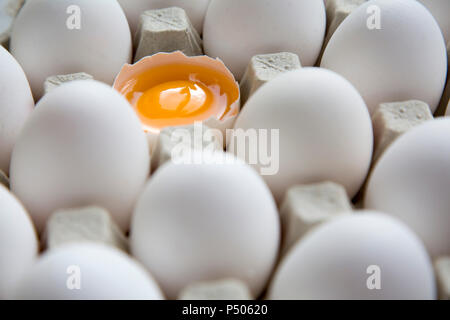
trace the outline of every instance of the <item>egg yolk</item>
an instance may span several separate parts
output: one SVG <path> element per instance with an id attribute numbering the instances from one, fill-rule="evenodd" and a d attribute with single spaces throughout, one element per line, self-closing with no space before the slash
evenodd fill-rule
<path id="1" fill-rule="evenodd" d="M 199 121 L 205 120 L 213 116 L 221 120 L 237 114 L 238 110 L 232 110 L 231 106 L 239 98 L 239 90 L 234 82 L 219 72 L 202 66 L 192 65 L 165 65 L 150 69 L 129 80 L 120 91 L 132 105 L 142 122 L 145 130 L 158 132 L 162 128 L 169 126 L 187 125 Z"/>

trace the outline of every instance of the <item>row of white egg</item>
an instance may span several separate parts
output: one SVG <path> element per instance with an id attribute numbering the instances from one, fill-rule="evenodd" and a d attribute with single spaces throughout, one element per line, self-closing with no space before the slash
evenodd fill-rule
<path id="1" fill-rule="evenodd" d="M 269 190 L 257 173 L 245 164 L 235 163 L 231 165 L 190 165 L 168 164 L 159 169 L 144 189 L 134 211 L 131 229 L 131 254 L 150 271 L 150 277 L 141 266 L 118 251 L 97 245 L 68 245 L 49 251 L 34 264 L 38 246 L 34 228 L 25 210 L 16 198 L 4 188 L 0 187 L 2 211 L 1 237 L 2 272 L 0 278 L 2 297 L 58 299 L 91 298 L 153 299 L 163 298 L 157 282 L 167 298 L 176 298 L 184 287 L 192 282 L 226 278 L 237 278 L 247 284 L 255 298 L 262 292 L 276 264 L 280 237 L 278 211 Z M 401 222 L 378 212 L 362 212 L 336 219 L 311 232 L 295 245 L 279 264 L 267 298 L 281 299 L 341 298 L 430 299 L 437 297 L 431 261 L 422 243 L 416 235 Z M 435 245 L 448 245 L 448 214 L 442 197 L 433 209 L 428 201 L 430 195 L 422 192 L 420 182 L 397 179 L 392 173 L 384 180 L 383 172 L 373 177 L 375 186 L 369 194 L 376 207 L 386 205 L 397 206 L 409 216 L 401 217 L 408 222 L 417 222 L 419 230 L 433 232 L 422 234 Z M 435 120 L 404 135 L 389 151 L 388 157 L 377 170 L 395 170 L 404 167 L 404 160 L 389 159 L 407 153 L 421 153 L 428 148 L 435 151 L 429 155 L 430 171 L 436 171 L 435 176 L 423 174 L 429 181 L 428 188 L 438 189 L 443 197 L 449 180 L 440 178 L 443 161 L 448 162 L 449 152 L 445 151 L 446 159 L 436 157 L 436 149 L 444 144 L 429 146 L 430 142 L 450 131 L 450 120 Z M 381 266 L 383 285 L 383 291 L 366 290 L 366 269 L 372 265 Z M 79 268 L 84 291 L 69 290 L 70 267 Z M 422 200 L 433 210 L 429 216 L 415 217 L 423 205 Z M 379 178 L 383 184 L 391 179 L 398 189 L 386 194 L 386 185 L 377 186 Z M 428 165 L 425 158 L 406 168 L 415 172 L 418 166 Z M 412 203 L 407 197 L 414 192 L 417 199 Z M 422 139 L 425 146 L 418 147 L 414 144 Z"/>
<path id="2" fill-rule="evenodd" d="M 363 5 L 342 24 L 329 43 L 321 61 L 321 66 L 341 74 L 355 86 L 364 99 L 371 113 L 380 102 L 416 99 L 428 103 L 432 112 L 436 110 L 446 78 L 446 48 L 436 22 L 424 8 L 410 0 L 384 1 L 380 0 Z M 130 62 L 132 51 L 131 38 L 127 22 L 120 6 L 114 1 L 77 1 L 83 9 L 83 23 L 76 32 L 65 27 L 66 9 L 73 2 L 39 0 L 26 3 L 15 24 L 11 41 L 11 52 L 23 68 L 30 83 L 34 97 L 38 99 L 42 96 L 44 80 L 49 76 L 84 71 L 92 75 L 95 79 L 111 84 L 123 64 Z M 217 1 L 211 3 L 206 15 L 204 42 L 207 55 L 220 57 L 233 72 L 237 80 L 241 77 L 249 60 L 253 55 L 268 52 L 286 51 L 298 53 L 303 66 L 311 66 L 315 64 L 321 48 L 325 31 L 325 13 L 323 3 L 319 1 L 295 1 L 296 10 L 283 7 L 283 2 L 261 3 L 255 0 L 237 1 Z M 2 124 L 2 141 L 0 145 L 0 169 L 8 173 L 10 153 L 21 126 L 32 109 L 33 103 L 23 79 L 11 81 L 4 86 L 10 94 L 2 96 L 2 103 L 15 106 L 13 110 L 2 108 L 2 119 L 13 118 Z M 367 8 L 374 3 L 383 9 L 382 30 L 370 30 L 367 26 Z M 145 3 L 127 1 L 122 4 L 132 26 L 137 23 L 137 11 L 141 10 Z M 186 8 L 193 16 L 196 25 L 201 25 L 206 6 L 205 1 L 197 1 L 195 6 Z M 2 53 L 2 70 L 17 68 L 11 59 Z M 434 12 L 447 12 L 448 1 L 435 1 Z M 234 16 L 232 26 L 227 18 L 228 14 Z M 21 70 L 16 70 L 14 74 L 16 78 L 20 77 Z M 297 11 L 304 15 L 303 19 L 297 19 Z M 449 28 L 441 18 L 443 28 Z M 292 6 L 291 2 L 287 0 L 285 6 Z M 286 11 L 293 14 L 286 17 Z M 270 25 L 264 21 L 274 21 Z"/>
<path id="3" fill-rule="evenodd" d="M 267 187 L 256 173 L 244 164 L 222 165 L 179 165 L 169 164 L 159 169 L 144 190 L 135 208 L 131 230 L 131 253 L 146 269 L 116 249 L 90 244 L 65 245 L 47 252 L 35 262 L 38 246 L 33 226 L 25 210 L 16 198 L 4 188 L 0 186 L 0 198 L 2 206 L 0 251 L 3 258 L 0 279 L 2 298 L 49 299 L 145 299 L 176 298 L 186 286 L 197 281 L 231 278 L 236 278 L 247 284 L 255 298 L 263 291 L 276 265 L 280 238 L 278 211 Z M 361 211 L 329 222 L 315 229 L 299 241 L 281 261 L 271 282 L 267 299 L 346 299 L 432 299 L 437 296 L 432 264 L 423 244 L 413 232 L 398 220 L 381 213 Z M 370 290 L 366 287 L 368 266 L 379 266 L 384 290 Z M 68 281 L 77 269 L 83 290 L 72 290 Z M 445 239 L 446 235 L 439 234 L 435 239 Z M 446 224 L 445 217 L 439 216 L 440 221 Z M 449 120 L 444 129 L 449 130 Z"/>
<path id="4" fill-rule="evenodd" d="M 380 0 L 364 4 L 340 27 L 323 58 L 322 66 L 341 73 L 357 87 L 372 110 L 378 103 L 415 95 L 435 109 L 445 75 L 445 47 L 439 27 L 429 13 L 421 6 L 406 0 L 393 2 Z M 74 4 L 67 0 L 56 3 L 48 0 L 39 0 L 25 4 L 16 21 L 11 40 L 11 51 L 24 69 L 28 77 L 35 97 L 40 98 L 43 92 L 42 84 L 48 76 L 78 72 L 81 68 L 96 79 L 111 84 L 123 64 L 131 61 L 133 45 L 129 27 L 123 11 L 117 2 L 104 0 L 94 1 L 80 0 L 76 1 L 83 13 L 79 28 L 75 30 L 65 27 L 68 16 L 65 9 Z M 221 58 L 237 79 L 241 78 L 251 57 L 257 54 L 285 51 L 298 54 L 303 66 L 314 66 L 322 48 L 326 27 L 325 5 L 320 1 L 274 1 L 249 0 L 211 1 L 199 0 L 187 2 L 178 0 L 166 1 L 149 1 L 121 1 L 122 6 L 134 33 L 138 22 L 139 13 L 146 8 L 159 8 L 163 4 L 184 6 L 199 31 L 204 22 L 204 47 L 207 55 Z M 370 17 L 366 11 L 373 3 L 383 9 L 382 30 L 369 28 L 367 22 Z M 445 36 L 445 43 L 449 42 L 446 21 L 439 13 L 448 11 L 448 1 L 442 0 L 427 1 L 441 22 Z M 399 89 L 397 96 L 389 90 L 393 86 Z M 376 93 L 370 90 L 374 87 L 380 87 Z M 364 77 L 359 70 L 366 70 Z"/>
<path id="5" fill-rule="evenodd" d="M 134 253 L 151 271 L 168 297 L 175 297 L 184 285 L 212 272 L 213 276 L 234 276 L 245 280 L 257 296 L 265 285 L 276 260 L 279 238 L 277 211 L 271 196 L 261 179 L 244 165 L 226 168 L 231 172 L 200 166 L 197 173 L 191 167 L 167 166 L 153 177 L 143 193 L 136 209 L 133 235 Z M 136 198 L 148 174 L 148 155 L 146 142 L 138 120 L 124 99 L 108 87 L 97 83 L 75 83 L 61 87 L 44 97 L 27 123 L 15 148 L 11 170 L 12 189 L 29 209 L 38 228 L 42 228 L 48 215 L 57 207 L 84 205 L 92 201 L 111 210 L 117 221 L 126 229 Z M 248 102 L 235 126 L 242 128 L 281 128 L 281 172 L 265 180 L 278 201 L 288 186 L 299 182 L 308 183 L 311 176 L 319 180 L 328 179 L 343 183 L 351 196 L 357 192 L 364 179 L 370 164 L 372 141 L 370 118 L 364 101 L 352 85 L 336 74 L 325 70 L 308 69 L 281 76 L 264 87 Z M 449 222 L 445 192 L 448 182 L 445 176 L 449 155 L 444 137 L 449 129 L 448 119 L 431 122 L 402 137 L 387 153 L 376 168 L 369 185 L 367 206 L 398 215 L 418 233 L 434 256 L 449 253 L 448 228 Z M 379 220 L 381 233 L 375 236 L 389 238 L 394 235 L 403 240 L 388 250 L 385 245 L 376 244 L 392 265 L 393 288 L 385 297 L 405 297 L 407 278 L 414 274 L 420 287 L 408 293 L 416 297 L 433 298 L 434 292 L 431 266 L 425 252 L 413 234 L 388 218 L 370 216 L 366 218 L 355 218 L 354 226 L 348 221 L 333 225 L 337 234 L 354 232 L 374 224 L 372 219 Z M 284 263 L 275 282 L 272 297 L 302 297 L 294 284 L 315 271 L 316 281 L 308 291 L 328 293 L 326 283 L 318 281 L 324 275 L 316 267 L 334 263 L 317 259 L 340 259 L 318 253 L 330 249 L 333 245 L 321 243 L 333 233 L 329 230 L 325 236 L 313 235 L 320 240 L 304 241 Z M 22 86 L 25 91 L 28 83 L 20 67 L 6 51 L 0 50 L 12 71 L 8 79 L 18 79 L 0 95 L 9 99 L 25 99 L 22 105 L 32 108 L 31 95 L 20 94 L 15 88 Z M 21 252 L 29 259 L 36 246 L 24 218 L 17 222 L 17 235 L 24 234 L 17 243 L 25 243 L 29 247 Z M 400 252 L 406 252 L 415 268 L 400 277 L 400 262 L 408 261 Z M 341 234 L 331 238 L 336 246 L 349 247 Z M 310 265 L 301 265 L 305 273 L 288 271 L 307 258 Z M 12 258 L 4 270 L 14 270 L 17 263 Z M 337 279 L 346 279 L 357 271 L 348 269 L 347 278 L 334 274 Z M 430 23 L 429 35 L 436 35 L 436 26 Z M 16 223 L 9 222 L 2 225 L 13 231 Z M 440 54 L 425 52 L 436 58 L 442 68 Z M 303 251 L 305 246 L 311 246 L 311 253 L 297 253 Z M 16 113 L 20 123 L 28 115 Z M 440 53 L 440 42 L 430 47 Z M 375 237 L 367 234 L 368 248 Z M 303 161 L 306 165 L 298 168 L 298 161 Z M 357 255 L 358 251 L 349 249 L 349 253 Z M 432 76 L 440 79 L 441 71 Z M 419 6 L 411 5 L 412 10 L 418 10 Z M 439 90 L 427 88 L 426 93 Z M 404 258 L 392 261 L 393 256 Z M 49 267 L 41 267 L 44 274 Z M 431 212 L 425 218 L 422 212 Z M 28 279 L 40 279 L 31 275 Z"/>

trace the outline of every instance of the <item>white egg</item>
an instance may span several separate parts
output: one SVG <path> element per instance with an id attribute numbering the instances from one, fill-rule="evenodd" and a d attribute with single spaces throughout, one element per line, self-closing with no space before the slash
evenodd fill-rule
<path id="1" fill-rule="evenodd" d="M 12 150 L 24 123 L 34 108 L 34 103 L 29 84 L 25 75 L 21 67 L 10 53 L 0 46 L 0 137 L 0 169 L 8 175 Z"/>
<path id="2" fill-rule="evenodd" d="M 38 247 L 38 243 L 35 230 L 30 218 L 25 210 L 18 200 L 4 187 L 0 183 L 0 299 L 9 299 L 13 290 L 24 275 L 26 271 L 32 264 L 37 256 Z"/>
<path id="3" fill-rule="evenodd" d="M 362 5 L 346 18 L 333 35 L 325 50 L 321 63 L 321 67 L 330 69 L 342 75 L 356 87 L 363 97 L 371 113 L 377 108 L 380 103 L 410 100 L 414 99 L 427 102 L 433 113 L 438 106 L 446 80 L 447 66 L 446 47 L 440 29 L 432 15 L 418 2 L 410 0 L 372 0 Z"/>
<path id="4" fill-rule="evenodd" d="M 195 29 L 197 30 L 199 34 L 202 34 L 204 19 L 210 0 L 131 0 L 118 0 L 126 14 L 133 36 L 138 28 L 140 16 L 144 11 L 149 10 L 166 8 L 171 7 L 179 7 L 185 10 Z"/>
<path id="5" fill-rule="evenodd" d="M 311 231 L 295 245 L 280 264 L 271 284 L 268 299 L 353 299 L 362 300 L 371 299 L 435 299 L 436 293 L 432 264 L 421 241 L 404 225 L 391 217 L 373 212 L 362 212 L 352 215 L 335 219 Z"/>
<path id="6" fill-rule="evenodd" d="M 116 0 L 35 0 L 27 1 L 17 17 L 12 32 L 10 48 L 11 52 L 22 66 L 29 80 L 35 99 L 41 98 L 44 90 L 43 84 L 47 77 L 54 75 L 59 75 L 80 72 L 85 72 L 91 75 L 97 80 L 112 84 L 116 75 L 124 64 L 130 62 L 132 54 L 132 44 L 130 30 L 124 13 Z"/>
<path id="7" fill-rule="evenodd" d="M 279 130 L 279 141 L 270 141 L 269 150 L 273 150 L 272 161 L 279 161 L 279 170 L 273 174 L 264 174 L 264 178 L 278 202 L 282 199 L 286 190 L 296 184 L 313 183 L 323 181 L 332 181 L 342 184 L 346 189 L 349 196 L 353 197 L 359 190 L 366 176 L 371 160 L 373 141 L 372 125 L 365 103 L 354 87 L 346 80 L 334 72 L 317 68 L 305 68 L 289 72 L 279 76 L 262 87 L 249 99 L 236 121 L 235 129 L 243 129 L 246 133 L 256 130 Z M 239 146 L 230 150 L 242 158 L 250 159 L 251 155 L 239 153 Z M 260 158 L 254 166 L 260 172 L 264 166 Z M 234 136 L 238 137 L 239 131 L 235 131 Z M 264 139 L 262 135 L 258 139 Z M 270 131 L 266 135 L 271 135 Z"/>
<path id="8" fill-rule="evenodd" d="M 11 163 L 11 187 L 29 211 L 39 231 L 42 230 L 49 215 L 57 209 L 91 205 L 102 206 L 110 211 L 123 230 L 127 230 L 133 205 L 147 178 L 149 171 L 149 158 L 148 143 L 137 116 L 123 96 L 103 83 L 85 80 L 68 83 L 53 90 L 42 98 L 26 124 L 14 148 Z"/>
<path id="9" fill-rule="evenodd" d="M 251 57 L 257 54 L 281 52 L 285 51 L 299 54 L 302 66 L 313 66 L 317 59 L 323 43 L 326 26 L 326 17 L 324 3 L 320 1 L 300 0 L 229 0 L 225 1 L 219 0 L 212 0 L 206 15 L 204 30 L 204 48 L 207 55 L 220 58 L 230 69 L 238 80 L 242 77 Z"/>
<path id="10" fill-rule="evenodd" d="M 157 284 L 151 276 L 143 267 L 124 253 L 115 248 L 93 243 L 68 244 L 44 253 L 23 278 L 14 294 L 16 299 L 35 300 L 154 300 L 164 299 Z"/>
<path id="11" fill-rule="evenodd" d="M 450 198 L 448 194 L 450 187 L 450 135 L 450 119 L 446 119 L 429 121 L 407 132 L 392 144 L 381 158 L 371 174 L 365 197 L 365 207 L 383 211 L 399 218 L 412 228 L 423 240 L 431 255 L 435 257 L 450 254 Z"/>
<path id="12" fill-rule="evenodd" d="M 437 21 L 440 27 L 444 37 L 446 43 L 449 43 L 450 39 L 450 21 L 449 17 L 450 7 L 450 0 L 418 0 L 430 11 Z"/>
<path id="13" fill-rule="evenodd" d="M 257 173 L 244 163 L 232 157 L 227 159 L 234 159 L 234 163 L 222 164 L 217 162 L 208 164 L 179 164 L 169 163 L 158 169 L 147 185 L 136 206 L 131 227 L 131 253 L 146 266 L 159 282 L 165 294 L 170 298 L 176 298 L 183 288 L 193 282 L 232 278 L 240 279 L 248 285 L 254 296 L 258 296 L 264 288 L 276 261 L 279 244 L 280 231 L 279 218 L 275 204 L 269 190 Z"/>

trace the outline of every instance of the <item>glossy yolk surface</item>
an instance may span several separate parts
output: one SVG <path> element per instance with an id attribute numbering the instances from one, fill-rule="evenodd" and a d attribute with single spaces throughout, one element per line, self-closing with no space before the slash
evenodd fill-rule
<path id="1" fill-rule="evenodd" d="M 149 131 L 158 131 L 164 127 L 191 124 L 197 121 L 205 120 L 213 116 L 219 119 L 223 119 L 237 114 L 238 110 L 232 110 L 230 105 L 238 99 L 239 91 L 235 83 L 224 75 L 216 71 L 205 67 L 192 65 L 167 65 L 150 69 L 134 78 L 130 79 L 120 91 L 125 96 L 135 109 L 143 124 L 145 129 Z"/>

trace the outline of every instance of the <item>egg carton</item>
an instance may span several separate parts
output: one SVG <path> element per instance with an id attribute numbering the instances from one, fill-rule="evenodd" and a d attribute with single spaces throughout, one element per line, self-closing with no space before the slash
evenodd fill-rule
<path id="1" fill-rule="evenodd" d="M 128 251 L 128 240 L 109 214 L 105 209 L 98 207 L 85 207 L 83 208 L 60 210 L 56 211 L 47 221 L 46 228 L 42 237 L 44 246 L 48 250 L 52 250 L 57 247 L 71 243 L 76 243 L 93 242 L 108 245 L 120 249 L 124 251 Z"/>
<path id="2" fill-rule="evenodd" d="M 79 72 L 81 73 L 68 74 L 64 75 L 58 75 L 52 76 L 47 78 L 44 84 L 44 86 L 45 94 L 65 83 L 73 81 L 82 80 L 94 80 L 93 76 L 83 72 Z"/>
<path id="3" fill-rule="evenodd" d="M 23 5 L 26 0 L 0 0 L 0 44 L 6 48 L 8 48 L 9 40 L 14 20 Z"/>
<path id="4" fill-rule="evenodd" d="M 202 40 L 190 21 L 186 13 L 182 8 L 173 7 L 163 9 L 146 11 L 141 15 L 139 27 L 135 37 L 135 43 L 138 43 L 134 60 L 136 62 L 145 57 L 161 52 L 169 52 L 180 51 L 189 56 L 203 55 Z"/>
<path id="5" fill-rule="evenodd" d="M 29 181 L 22 180 L 22 186 L 41 180 L 57 186 L 48 198 L 36 197 L 43 207 L 66 191 L 79 201 L 100 202 L 106 198 L 86 199 L 85 190 L 96 184 L 95 177 L 106 167 L 122 163 L 99 179 L 110 182 L 98 189 L 127 185 L 128 176 L 118 170 L 139 158 L 128 170 L 145 163 L 140 170 L 143 182 L 148 172 L 147 145 L 140 135 L 127 136 L 135 127 L 141 133 L 139 123 L 124 112 L 116 115 L 122 122 L 102 127 L 102 120 L 113 118 L 114 103 L 110 100 L 104 109 L 92 115 L 88 99 L 110 88 L 96 82 L 77 91 L 66 82 L 93 77 L 111 85 L 114 76 L 97 77 L 101 71 L 93 67 L 114 57 L 106 39 L 98 39 L 94 64 L 72 65 L 52 74 L 71 72 L 78 73 L 51 77 L 45 83 L 46 91 L 74 90 L 83 99 L 82 109 L 67 113 L 62 125 L 55 125 L 55 118 L 41 118 L 48 110 L 40 111 L 24 133 L 13 168 L 13 190 L 27 205 L 33 218 L 41 224 L 46 220 L 46 230 L 41 240 L 47 252 L 30 269 L 18 291 L 17 298 L 83 298 L 85 293 L 108 298 L 163 299 L 157 280 L 168 298 L 204 300 L 219 299 L 252 299 L 268 286 L 267 299 L 423 299 L 435 298 L 436 275 L 440 299 L 449 299 L 449 263 L 446 251 L 446 203 L 435 199 L 445 199 L 447 187 L 445 180 L 447 141 L 439 138 L 450 135 L 444 120 L 432 120 L 439 81 L 426 81 L 430 75 L 442 76 L 443 70 L 424 71 L 414 77 L 402 76 L 395 87 L 390 81 L 396 78 L 395 66 L 384 67 L 397 52 L 391 50 L 389 37 L 380 29 L 369 32 L 365 26 L 353 32 L 345 22 L 353 13 L 365 22 L 370 12 L 359 9 L 366 0 L 326 0 L 327 30 L 321 53 L 335 34 L 337 43 L 347 36 L 363 42 L 370 38 L 377 46 L 363 45 L 355 40 L 344 47 L 334 46 L 323 59 L 316 61 L 319 35 L 325 32 L 320 10 L 299 19 L 298 12 L 280 7 L 281 0 L 260 8 L 254 0 L 252 6 L 233 6 L 231 1 L 213 1 L 206 20 L 203 40 L 190 21 L 195 16 L 187 9 L 173 8 L 133 12 L 132 1 L 120 0 L 131 28 L 136 30 L 139 15 L 141 22 L 134 39 L 135 60 L 161 52 L 181 51 L 188 55 L 202 55 L 204 46 L 207 54 L 221 58 L 240 80 L 242 116 L 236 123 L 237 128 L 271 124 L 282 130 L 281 153 L 291 161 L 283 166 L 283 178 L 258 176 L 255 170 L 239 165 L 238 175 L 225 167 L 208 172 L 211 166 L 177 166 L 173 153 L 179 141 L 172 140 L 174 131 L 185 129 L 189 138 L 194 136 L 195 126 L 169 127 L 154 135 L 148 134 L 152 171 L 158 169 L 136 201 L 132 219 L 130 255 L 125 255 L 129 245 L 124 233 L 128 228 L 128 209 L 112 216 L 105 209 L 94 207 L 59 210 L 48 219 L 36 216 L 32 201 L 26 198 L 34 192 L 21 192 L 19 184 L 23 170 L 16 171 L 20 163 L 42 161 L 49 171 L 31 170 Z M 442 65 L 442 54 L 431 41 L 439 42 L 434 21 L 411 1 L 395 14 L 402 21 L 423 21 L 414 32 L 428 32 L 415 49 L 401 48 L 401 59 L 396 62 L 404 73 L 419 63 L 430 68 Z M 91 279 L 109 278 L 115 280 L 93 289 L 87 284 L 83 291 L 69 290 L 63 286 L 68 261 L 76 275 L 78 262 Z M 78 147 L 74 140 L 83 136 L 89 154 L 100 148 L 108 150 L 107 156 L 84 160 L 82 169 L 88 168 L 90 184 L 80 182 L 84 172 L 77 172 L 76 156 L 63 157 Z M 106 38 L 111 34 L 120 41 L 121 64 L 131 62 L 132 43 L 125 33 L 105 32 L 125 23 L 120 13 L 109 26 L 94 25 Z M 390 212 L 388 205 L 408 207 L 407 214 L 418 208 L 431 208 L 423 221 L 413 221 L 421 212 L 400 221 L 378 212 Z M 219 135 L 207 142 L 203 137 L 183 146 L 194 151 L 196 145 L 226 155 Z M 23 63 L 38 101 L 44 77 L 35 74 Z M 73 189 L 61 190 L 63 183 L 48 173 L 72 172 L 71 178 L 63 181 Z M 448 108 L 448 84 L 435 115 L 445 115 Z M 53 157 L 41 160 L 39 151 L 56 144 L 60 147 Z M 323 70 L 298 70 L 302 65 L 311 66 L 321 61 L 323 66 L 343 76 Z M 403 30 L 386 10 L 381 21 L 393 21 L 392 33 Z M 65 48 L 67 54 L 93 48 L 70 44 Z M 239 21 L 243 23 L 234 37 L 222 36 Z M 62 98 L 55 105 L 53 116 L 66 112 Z M 42 283 L 55 269 L 64 270 L 57 275 L 58 281 Z M 40 147 L 33 138 L 45 135 L 50 143 Z M 296 19 L 301 28 L 277 29 Z M 408 91 L 400 86 L 414 80 L 421 84 Z M 401 150 L 407 154 L 400 161 L 388 156 Z M 59 51 L 52 66 L 64 63 L 64 55 Z M 37 46 L 32 57 L 39 61 L 45 57 Z M 356 208 L 373 210 L 355 210 L 349 200 L 358 191 Z M 84 129 L 73 135 L 64 135 L 78 124 Z M 102 128 L 104 141 L 95 140 L 97 127 Z M 409 183 L 396 190 L 399 176 Z M 429 6 L 444 31 L 443 19 Z M 116 189 L 106 203 L 122 196 Z M 322 0 L 303 8 L 322 8 Z M 340 161 L 340 168 L 331 174 L 327 170 Z M 258 21 L 250 21 L 252 11 L 258 12 Z M 7 183 L 7 177 L 0 170 L 0 183 Z M 24 157 L 23 140 L 31 152 Z M 115 1 L 110 12 L 119 13 L 118 8 Z M 35 239 L 33 231 L 27 230 L 26 237 Z M 39 120 L 41 125 L 34 135 L 32 130 Z M 285 94 L 273 94 L 275 85 Z M 424 139 L 411 139 L 419 131 Z M 137 141 L 136 148 L 130 151 L 127 146 Z M 283 16 L 271 26 L 268 20 Z M 372 137 L 374 141 L 374 153 L 370 160 L 371 149 Z M 134 150 L 145 150 L 145 154 L 134 155 Z M 143 186 L 137 183 L 122 192 Z M 432 92 L 433 98 L 425 99 L 425 93 Z M 431 269 L 431 259 L 435 261 L 434 275 Z M 77 287 L 76 278 L 67 285 Z M 402 202 L 409 191 L 414 195 Z M 145 266 L 146 270 L 135 262 L 134 257 Z M 234 118 L 224 128 L 233 127 Z M 381 276 L 381 288 L 376 276 L 379 272 Z M 45 286 L 49 290 L 29 290 Z M 49 134 L 44 128 L 57 128 Z M 369 184 L 363 184 L 368 171 Z M 219 277 L 212 281 L 209 272 Z M 414 40 L 414 34 L 402 34 Z M 297 39 L 294 44 L 285 35 Z M 349 180 L 357 176 L 359 184 Z M 309 141 L 325 142 L 319 146 Z M 88 160 L 96 162 L 93 170 Z M 280 237 L 283 245 L 277 252 Z M 120 219 L 122 231 L 115 223 Z M 352 149 L 354 141 L 362 142 Z M 106 69 L 119 69 L 111 64 Z M 4 291 L 0 285 L 0 298 Z"/>
<path id="6" fill-rule="evenodd" d="M 342 186 L 332 182 L 321 183 L 308 185 L 298 185 L 290 188 L 287 192 L 280 208 L 280 215 L 282 223 L 283 244 L 281 251 L 283 255 L 309 231 L 315 227 L 332 219 L 340 216 L 352 213 L 353 209 L 345 190 Z"/>
<path id="7" fill-rule="evenodd" d="M 143 12 L 150 10 L 162 9 L 172 7 L 180 7 L 185 10 L 198 34 L 202 35 L 203 29 L 204 19 L 210 0 L 181 1 L 179 0 L 139 0 L 135 1 L 123 0 L 118 0 L 119 3 L 124 11 L 130 26 L 131 32 L 133 35 L 138 31 L 140 16 Z"/>
<path id="8" fill-rule="evenodd" d="M 200 122 L 195 124 L 186 126 L 167 127 L 162 130 L 157 137 L 151 159 L 152 172 L 165 163 L 169 161 L 175 160 L 179 157 L 187 156 L 182 151 L 212 152 L 216 151 L 220 152 L 223 151 L 223 138 L 220 131 L 214 130 Z M 210 134 L 206 135 L 204 134 L 208 131 Z"/>
<path id="9" fill-rule="evenodd" d="M 244 106 L 246 102 L 261 86 L 283 73 L 301 68 L 301 63 L 297 54 L 285 52 L 268 54 L 261 55 L 257 55 L 252 58 L 248 66 L 240 83 L 241 99 L 241 105 Z"/>
<path id="10" fill-rule="evenodd" d="M 450 103 L 450 68 L 449 71 L 447 74 L 447 81 L 441 101 L 438 108 L 435 113 L 435 116 L 450 116 L 450 111 L 449 107 Z M 447 52 L 448 66 L 450 67 L 450 40 L 447 44 Z"/>
<path id="11" fill-rule="evenodd" d="M 444 300 L 450 300 L 450 257 L 441 257 L 435 261 L 435 268 L 438 285 L 439 291 L 439 299 Z"/>
<path id="12" fill-rule="evenodd" d="M 5 187 L 9 188 L 9 180 L 7 176 L 4 172 L 0 170 L 0 184 L 4 185 Z"/>
<path id="13" fill-rule="evenodd" d="M 373 124 L 375 145 L 374 146 L 373 165 L 391 144 L 395 140 L 401 135 L 412 128 L 425 122 L 434 119 L 429 107 L 425 102 L 414 100 L 409 101 L 380 104 L 379 108 L 375 112 L 372 118 Z"/>

